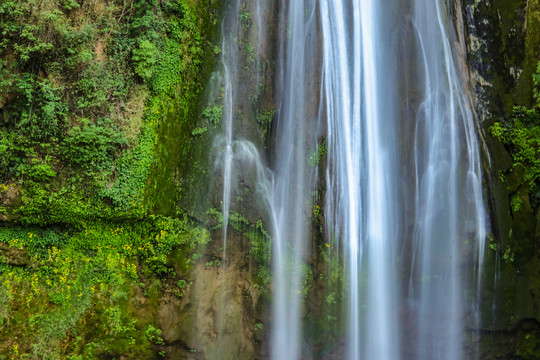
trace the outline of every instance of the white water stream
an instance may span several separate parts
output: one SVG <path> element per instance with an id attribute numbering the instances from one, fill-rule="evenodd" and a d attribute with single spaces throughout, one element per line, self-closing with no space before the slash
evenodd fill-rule
<path id="1" fill-rule="evenodd" d="M 380 1 L 341 1 L 321 1 L 321 14 L 324 48 L 323 81 L 327 107 L 329 166 L 327 176 L 327 223 L 338 241 L 342 244 L 345 268 L 345 279 L 348 290 L 348 342 L 347 357 L 351 359 L 367 358 L 388 359 L 396 358 L 399 346 L 397 333 L 396 300 L 399 290 L 396 280 L 395 248 L 396 240 L 396 225 L 394 196 L 395 190 L 395 142 L 392 126 L 396 120 L 392 110 L 393 103 L 388 95 L 392 95 L 396 80 L 387 60 L 387 46 L 380 42 L 385 38 L 381 24 L 382 9 Z"/>
<path id="2" fill-rule="evenodd" d="M 326 232 L 344 266 L 344 355 L 347 359 L 394 360 L 398 359 L 457 360 L 463 358 L 464 318 L 479 310 L 469 290 L 479 291 L 486 232 L 479 147 L 473 114 L 462 75 L 453 52 L 454 32 L 451 5 L 442 0 L 297 0 L 280 2 L 279 47 L 275 57 L 275 95 L 277 110 L 273 126 L 275 141 L 267 162 L 252 141 L 236 136 L 235 113 L 243 100 L 237 99 L 244 69 L 237 53 L 241 29 L 239 18 L 241 1 L 231 1 L 227 25 L 223 27 L 224 106 L 223 110 L 224 130 L 219 145 L 222 149 L 224 250 L 227 246 L 227 229 L 233 189 L 236 185 L 235 163 L 249 164 L 256 170 L 258 191 L 267 207 L 272 237 L 273 281 L 271 356 L 276 360 L 308 358 L 312 356 L 303 334 L 304 296 L 302 287 L 311 239 L 309 202 L 317 186 L 317 168 L 308 165 L 309 153 L 317 148 L 321 124 L 326 123 L 327 158 L 325 212 Z M 263 56 L 262 42 L 271 35 L 265 14 L 266 2 L 258 2 L 251 17 L 257 29 L 257 57 Z M 400 56 L 406 56 L 411 67 L 406 73 L 400 71 Z M 402 53 L 397 45 L 403 35 L 412 46 Z M 406 134 L 398 133 L 405 123 L 413 126 Z M 410 110 L 411 118 L 403 119 L 403 106 Z M 257 68 L 255 77 L 258 84 L 262 76 Z M 413 166 L 415 171 L 404 171 L 404 166 Z M 411 31 L 401 33 L 400 29 L 408 26 Z"/>
<path id="3" fill-rule="evenodd" d="M 465 308 L 475 311 L 474 305 L 464 303 L 467 277 L 467 249 L 472 248 L 476 253 L 477 269 L 482 267 L 486 223 L 482 197 L 479 146 L 475 131 L 474 120 L 461 75 L 453 56 L 449 30 L 453 31 L 447 4 L 441 1 L 416 0 L 414 18 L 418 47 L 419 68 L 423 79 L 423 100 L 418 110 L 415 135 L 416 203 L 415 261 L 414 266 L 418 268 L 410 279 L 410 295 L 418 304 L 419 344 L 418 359 L 462 359 L 463 321 Z M 478 270 L 475 278 L 480 282 L 480 274 Z"/>

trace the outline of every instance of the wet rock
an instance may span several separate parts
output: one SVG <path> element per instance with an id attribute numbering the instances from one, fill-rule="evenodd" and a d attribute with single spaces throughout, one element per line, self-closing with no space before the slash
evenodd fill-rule
<path id="1" fill-rule="evenodd" d="M 165 346 L 166 359 L 215 359 L 221 354 L 221 359 L 261 359 L 266 352 L 268 320 L 260 290 L 255 284 L 255 265 L 249 255 L 250 249 L 249 240 L 231 229 L 228 234 L 228 245 L 225 257 L 223 251 L 223 232 L 217 231 L 212 234 L 213 239 L 201 252 L 188 271 L 180 266 L 176 267 L 176 276 L 186 282 L 186 286 L 181 293 L 173 291 L 174 286 L 164 285 L 165 289 L 159 300 L 159 307 L 157 316 Z M 222 266 L 226 264 L 226 272 Z"/>
<path id="2" fill-rule="evenodd" d="M 484 164 L 489 214 L 493 236 L 485 261 L 482 309 L 482 322 L 471 327 L 481 326 L 479 332 L 471 333 L 469 338 L 474 356 L 483 359 L 507 358 L 538 359 L 536 335 L 539 328 L 540 276 L 539 248 L 537 244 L 540 237 L 540 211 L 533 209 L 529 197 L 529 185 L 523 182 L 525 167 L 520 164 L 513 166 L 511 158 L 501 142 L 490 135 L 489 128 L 494 122 L 510 118 L 515 105 L 531 106 L 533 102 L 532 91 L 532 75 L 539 57 L 540 27 L 540 3 L 536 0 L 463 0 L 462 9 L 465 19 L 468 61 L 473 104 L 478 118 L 480 138 L 484 144 Z M 500 175 L 506 174 L 506 182 Z"/>

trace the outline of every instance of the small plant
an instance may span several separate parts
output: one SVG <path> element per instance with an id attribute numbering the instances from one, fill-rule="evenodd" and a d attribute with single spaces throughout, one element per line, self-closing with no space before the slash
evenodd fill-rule
<path id="1" fill-rule="evenodd" d="M 72 0 L 62 0 L 58 2 L 61 6 L 67 10 L 70 10 L 75 9 L 80 7 L 80 6 L 76 1 Z"/>
<path id="2" fill-rule="evenodd" d="M 201 135 L 207 132 L 207 127 L 197 127 L 192 131 L 192 135 L 196 137 Z"/>
<path id="3" fill-rule="evenodd" d="M 140 77 L 146 81 L 148 81 L 152 78 L 154 70 L 154 66 L 157 61 L 157 55 L 158 51 L 155 45 L 150 40 L 146 39 L 140 42 L 138 48 L 135 48 L 133 51 L 132 59 L 135 65 L 135 71 Z"/>
<path id="4" fill-rule="evenodd" d="M 213 106 L 205 108 L 202 114 L 204 118 L 206 118 L 209 122 L 215 126 L 217 126 L 220 122 L 222 118 L 223 112 L 223 105 L 219 106 L 215 105 L 217 106 Z"/>
<path id="5" fill-rule="evenodd" d="M 161 346 L 165 345 L 165 344 L 161 336 L 163 330 L 159 329 L 158 329 L 151 325 L 148 325 L 148 326 L 145 331 L 145 334 L 150 342 L 156 345 L 161 345 Z"/>
<path id="6" fill-rule="evenodd" d="M 221 266 L 222 264 L 222 260 L 218 258 L 213 257 L 212 260 L 209 261 L 205 263 L 205 266 L 208 267 L 216 267 L 216 268 Z"/>
<path id="7" fill-rule="evenodd" d="M 497 251 L 498 247 L 496 242 L 495 244 L 495 240 L 492 235 L 488 236 L 489 242 L 489 246 L 490 250 L 495 251 Z"/>
<path id="8" fill-rule="evenodd" d="M 182 279 L 177 282 L 177 284 L 178 288 L 183 289 L 185 289 L 187 285 L 187 282 L 184 280 Z"/>
<path id="9" fill-rule="evenodd" d="M 273 110 L 267 110 L 257 115 L 256 119 L 263 136 L 265 136 L 268 132 L 270 128 L 272 122 L 275 116 L 275 111 Z"/>
<path id="10" fill-rule="evenodd" d="M 515 213 L 521 210 L 523 202 L 522 198 L 521 198 L 519 193 L 512 197 L 511 202 L 512 213 L 516 214 Z"/>
<path id="11" fill-rule="evenodd" d="M 316 149 L 309 155 L 308 161 L 308 165 L 312 167 L 314 167 L 318 166 L 321 160 L 327 152 L 327 149 L 326 144 L 319 144 L 321 145 L 317 145 Z"/>
<path id="12" fill-rule="evenodd" d="M 507 263 L 513 263 L 515 259 L 515 255 L 513 251 L 511 250 L 510 246 L 507 246 L 504 252 L 503 256 L 503 260 Z"/>
<path id="13" fill-rule="evenodd" d="M 326 297 L 326 301 L 328 305 L 335 304 L 336 302 L 336 294 L 337 293 L 333 292 Z"/>
<path id="14" fill-rule="evenodd" d="M 246 30 L 249 28 L 250 24 L 250 13 L 247 11 L 242 11 L 239 16 L 241 25 L 244 30 Z"/>

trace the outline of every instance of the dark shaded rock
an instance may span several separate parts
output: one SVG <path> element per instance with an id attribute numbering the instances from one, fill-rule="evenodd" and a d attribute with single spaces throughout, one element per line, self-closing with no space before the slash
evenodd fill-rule
<path id="1" fill-rule="evenodd" d="M 462 6 L 467 32 L 467 50 L 473 101 L 479 124 L 480 137 L 484 143 L 484 165 L 488 204 L 492 235 L 483 270 L 484 284 L 482 291 L 482 322 L 471 327 L 481 327 L 468 335 L 471 347 L 467 356 L 483 359 L 537 359 L 540 348 L 538 344 L 540 291 L 540 259 L 538 255 L 540 235 L 540 212 L 533 209 L 529 197 L 529 183 L 523 183 L 525 168 L 522 164 L 513 164 L 512 159 L 502 143 L 490 134 L 489 128 L 494 122 L 503 121 L 512 116 L 513 106 L 520 105 L 529 107 L 533 105 L 532 78 L 540 53 L 540 2 L 536 0 L 464 0 Z"/>
<path id="2" fill-rule="evenodd" d="M 521 185 L 522 184 L 526 168 L 521 164 L 516 164 L 507 177 L 506 176 L 508 187 L 508 191 L 511 192 L 515 192 Z"/>

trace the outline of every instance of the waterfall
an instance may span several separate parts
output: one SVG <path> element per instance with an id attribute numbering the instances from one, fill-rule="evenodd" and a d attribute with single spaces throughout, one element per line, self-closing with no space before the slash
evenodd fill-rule
<path id="1" fill-rule="evenodd" d="M 326 105 L 328 152 L 326 216 L 329 235 L 342 249 L 346 277 L 344 287 L 347 294 L 347 358 L 388 359 L 407 358 L 456 360 L 462 357 L 464 324 L 466 315 L 478 319 L 478 302 L 486 233 L 486 219 L 482 196 L 482 174 L 474 118 L 461 71 L 456 65 L 452 44 L 454 37 L 451 9 L 446 2 L 418 0 L 404 6 L 401 2 L 385 0 L 320 1 L 320 15 L 323 37 L 323 89 Z M 411 139 L 398 138 L 397 133 L 406 123 L 415 129 Z M 407 42 L 412 45 L 400 52 L 398 36 L 414 34 Z M 413 59 L 409 69 L 399 64 L 398 54 Z M 417 99 L 411 99 L 397 89 L 414 92 Z M 414 172 L 403 171 L 403 164 L 414 166 Z M 396 28 L 402 30 L 412 26 L 413 31 L 396 34 Z M 400 192 L 413 193 L 410 203 Z M 401 342 L 415 344 L 402 350 Z M 411 276 L 398 275 L 408 268 Z M 413 119 L 405 119 L 410 107 Z M 397 12 L 406 14 L 401 20 L 396 16 Z M 473 288 L 477 296 L 470 296 L 469 288 Z"/>
<path id="2" fill-rule="evenodd" d="M 225 35 L 222 42 L 222 62 L 224 71 L 224 81 L 225 87 L 223 111 L 224 133 L 220 146 L 223 146 L 223 193 L 222 197 L 223 228 L 224 258 L 226 254 L 228 226 L 230 212 L 231 192 L 232 180 L 231 176 L 233 156 L 232 146 L 233 140 L 233 117 L 236 104 L 237 89 L 239 80 L 237 72 L 238 55 L 236 45 L 233 37 L 238 36 L 239 26 L 238 21 L 239 5 L 236 1 L 232 3 L 231 15 L 228 17 L 229 21 L 223 24 L 222 31 Z"/>
<path id="3" fill-rule="evenodd" d="M 311 269 L 312 234 L 310 214 L 319 181 L 325 184 L 325 225 L 327 245 L 343 267 L 343 334 L 344 358 L 393 360 L 410 358 L 457 360 L 463 358 L 465 318 L 477 318 L 486 222 L 482 194 L 482 171 L 474 117 L 462 71 L 454 51 L 455 37 L 450 4 L 443 0 L 299 0 L 278 2 L 277 51 L 262 45 L 270 36 L 267 1 L 247 2 L 233 0 L 223 27 L 223 132 L 216 137 L 217 167 L 222 175 L 223 250 L 227 250 L 228 224 L 239 182 L 254 182 L 272 240 L 272 310 L 270 352 L 272 359 L 297 359 L 314 357 L 304 333 L 304 278 Z M 276 107 L 270 148 L 263 152 L 261 143 L 250 136 L 250 116 L 238 116 L 256 110 L 245 94 L 257 93 L 266 72 L 260 70 L 267 57 L 273 56 L 273 98 Z M 317 166 L 309 165 L 310 152 L 317 151 L 321 137 L 325 138 L 328 150 L 324 179 L 320 179 Z M 242 47 L 249 39 L 258 43 L 251 49 L 257 60 L 245 63 L 249 55 Z M 240 12 L 250 10 L 254 28 L 242 24 Z"/>
<path id="4" fill-rule="evenodd" d="M 216 186 L 221 188 L 221 201 L 217 208 L 221 207 L 222 249 L 222 266 L 219 274 L 225 279 L 230 255 L 229 242 L 234 239 L 230 224 L 234 216 L 246 211 L 242 197 L 252 196 L 246 201 L 251 203 L 249 210 L 262 217 L 271 204 L 273 188 L 273 175 L 261 155 L 259 143 L 245 129 L 254 130 L 250 119 L 255 116 L 251 100 L 245 94 L 259 91 L 259 82 L 262 77 L 258 60 L 254 59 L 252 44 L 255 38 L 258 44 L 266 32 L 266 24 L 263 15 L 270 6 L 270 1 L 257 1 L 255 12 L 245 1 L 233 0 L 227 3 L 226 14 L 222 26 L 221 59 L 220 66 L 212 77 L 210 86 L 213 90 L 208 100 L 210 105 L 221 106 L 222 115 L 220 121 L 223 127 L 214 138 L 214 178 L 222 182 Z M 231 321 L 227 314 L 227 309 L 236 289 L 224 285 L 225 280 L 217 291 L 216 306 L 217 349 L 208 349 L 209 356 L 218 359 L 236 359 L 240 354 L 240 349 L 231 349 L 228 343 L 232 339 L 237 339 L 242 335 L 230 325 Z M 260 57 L 262 49 L 258 46 L 256 55 Z M 253 190 L 253 194 L 245 194 Z"/>
<path id="5" fill-rule="evenodd" d="M 312 109 L 317 107 L 309 87 L 308 75 L 314 71 L 312 61 L 315 57 L 317 47 L 314 41 L 316 37 L 314 33 L 316 17 L 315 8 L 316 2 L 311 0 L 297 0 L 284 5 L 281 22 L 287 31 L 281 39 L 281 51 L 279 112 L 276 135 L 277 140 L 276 147 L 275 189 L 271 200 L 273 217 L 273 262 L 274 300 L 272 309 L 274 315 L 271 345 L 272 359 L 295 359 L 301 356 L 301 324 L 303 294 L 302 285 L 305 268 L 306 253 L 310 249 L 308 236 L 309 226 L 308 216 L 310 208 L 306 209 L 306 203 L 310 198 L 314 185 L 316 170 L 308 165 L 308 149 L 315 147 L 317 139 L 317 127 L 307 128 L 311 117 L 313 121 Z"/>
<path id="6" fill-rule="evenodd" d="M 475 131 L 474 121 L 460 72 L 455 63 L 451 45 L 452 34 L 451 9 L 442 1 L 416 0 L 413 20 L 417 35 L 419 72 L 423 80 L 419 88 L 423 95 L 416 117 L 415 145 L 416 195 L 415 202 L 416 212 L 414 242 L 416 272 L 411 278 L 411 296 L 419 303 L 417 318 L 419 326 L 418 343 L 418 359 L 446 359 L 453 360 L 462 358 L 463 325 L 465 308 L 465 286 L 467 267 L 471 259 L 467 257 L 468 248 L 475 248 L 477 266 L 481 270 L 486 232 L 482 197 L 479 146 Z M 476 279 L 480 282 L 480 275 L 477 271 Z"/>
<path id="7" fill-rule="evenodd" d="M 328 226 L 343 249 L 348 297 L 348 359 L 366 358 L 395 359 L 399 351 L 397 307 L 396 297 L 400 293 L 396 277 L 396 207 L 394 203 L 396 189 L 395 136 L 393 129 L 396 119 L 393 109 L 392 97 L 396 80 L 392 63 L 389 59 L 389 40 L 384 28 L 384 1 L 343 1 L 322 1 L 320 18 L 322 22 L 324 49 L 323 54 L 323 81 L 327 110 L 329 166 L 327 173 L 327 218 Z"/>

